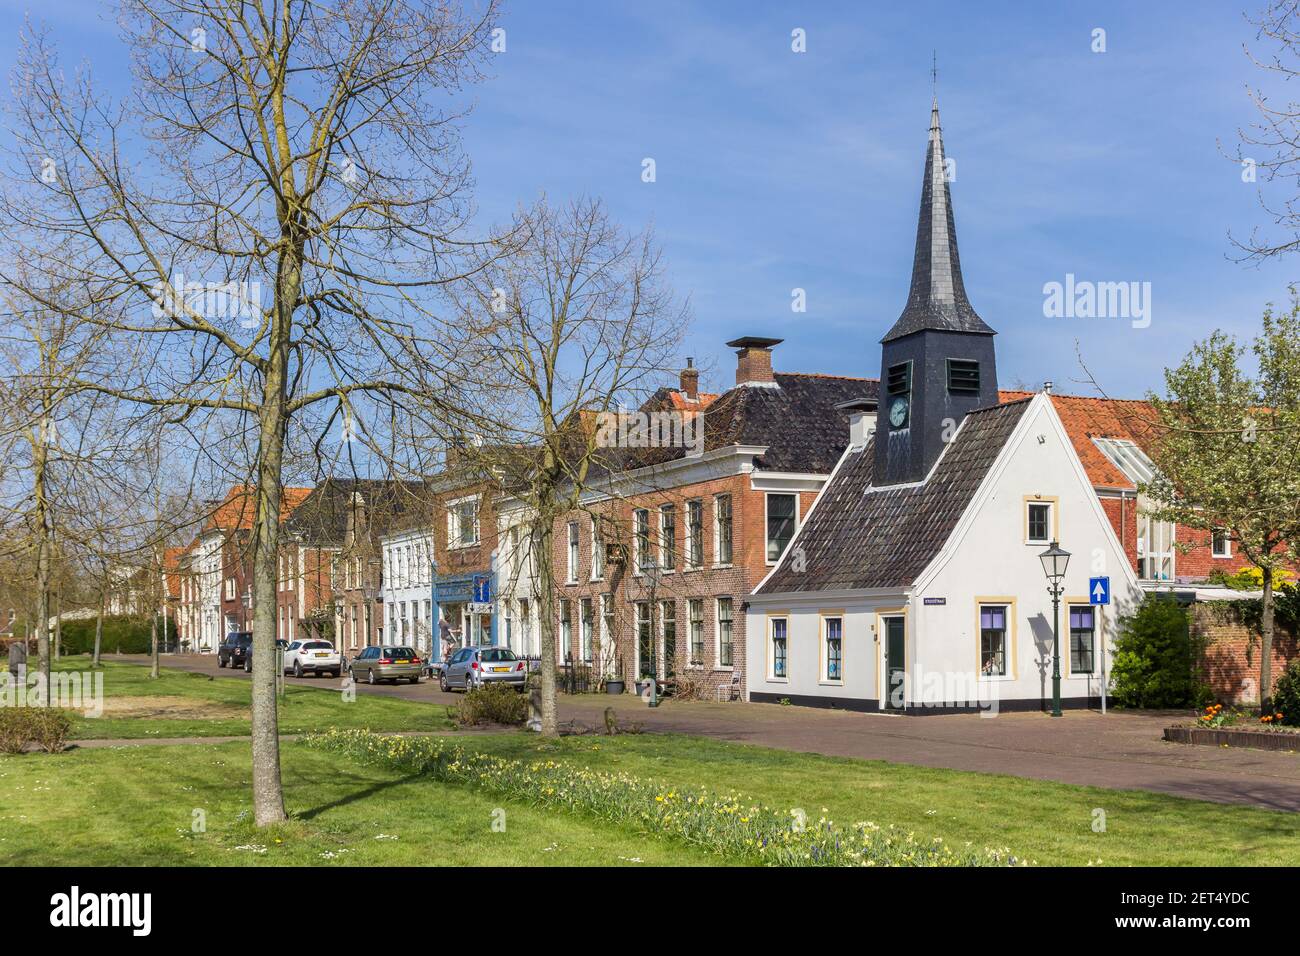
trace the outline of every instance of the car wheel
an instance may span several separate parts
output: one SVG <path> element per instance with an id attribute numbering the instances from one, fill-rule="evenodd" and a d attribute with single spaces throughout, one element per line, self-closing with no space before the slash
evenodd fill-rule
<path id="1" fill-rule="evenodd" d="M 356 678 L 354 670 L 352 667 L 348 667 L 348 673 L 349 679 L 353 681 L 354 685 L 356 682 Z"/>
<path id="2" fill-rule="evenodd" d="M 224 659 L 219 656 L 218 659 L 218 665 L 219 669 L 224 669 L 226 666 Z"/>
<path id="3" fill-rule="evenodd" d="M 377 683 L 373 668 L 372 668 L 367 671 L 367 681 L 370 685 L 374 685 Z"/>
<path id="4" fill-rule="evenodd" d="M 331 677 L 338 679 L 341 675 L 341 669 L 336 669 L 331 672 Z"/>
<path id="5" fill-rule="evenodd" d="M 414 685 L 418 685 L 420 682 L 420 676 L 417 675 L 410 678 L 410 682 Z"/>
<path id="6" fill-rule="evenodd" d="M 252 668 L 251 665 L 251 659 L 246 658 L 244 663 L 243 668 L 246 673 L 251 673 Z"/>
<path id="7" fill-rule="evenodd" d="M 299 661 L 295 661 L 293 669 L 293 673 L 296 678 L 303 678 L 303 669 Z"/>
<path id="8" fill-rule="evenodd" d="M 439 675 L 439 687 L 441 691 L 445 693 L 449 692 L 449 685 L 445 673 Z"/>

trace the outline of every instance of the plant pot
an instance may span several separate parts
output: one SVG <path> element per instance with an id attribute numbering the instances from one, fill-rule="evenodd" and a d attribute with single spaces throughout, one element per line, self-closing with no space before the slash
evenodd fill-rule
<path id="1" fill-rule="evenodd" d="M 643 697 L 647 695 L 649 690 L 652 685 L 652 682 L 648 680 L 639 680 L 634 683 L 635 690 L 637 695 Z"/>
<path id="2" fill-rule="evenodd" d="M 625 682 L 620 679 L 616 680 L 612 679 L 606 681 L 606 693 L 610 695 L 622 695 L 625 691 Z"/>

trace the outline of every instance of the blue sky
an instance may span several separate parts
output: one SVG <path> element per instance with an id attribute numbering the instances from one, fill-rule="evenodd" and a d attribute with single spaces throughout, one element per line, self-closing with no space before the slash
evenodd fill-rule
<path id="1" fill-rule="evenodd" d="M 1053 379 L 1061 390 L 1079 390 L 1076 344 L 1109 394 L 1132 397 L 1160 384 L 1160 371 L 1217 326 L 1249 336 L 1266 301 L 1282 302 L 1300 270 L 1295 259 L 1248 267 L 1229 260 L 1229 237 L 1266 224 L 1253 188 L 1220 150 L 1235 151 L 1236 129 L 1255 119 L 1245 86 L 1260 79 L 1241 49 L 1254 33 L 1241 14 L 1260 0 L 1083 4 L 977 3 L 578 2 L 515 0 L 503 18 L 508 48 L 490 63 L 494 76 L 471 93 L 476 105 L 465 129 L 483 218 L 497 221 L 536 196 L 598 195 L 628 227 L 654 223 L 677 290 L 691 297 L 695 319 L 690 347 L 714 387 L 730 385 L 735 363 L 724 341 L 746 333 L 784 337 L 774 359 L 778 370 L 878 375 L 880 337 L 902 310 L 908 286 L 928 122 L 931 52 L 937 51 L 945 146 L 958 165 L 952 194 L 967 290 L 976 309 L 997 332 L 1002 386 Z M 1151 282 L 1152 323 L 1142 330 L 1121 319 L 1046 319 L 1042 286 L 1069 273 L 1082 280 Z M 101 3 L 60 0 L 37 10 L 55 30 L 66 65 L 86 58 L 109 83 L 122 83 L 125 57 Z M 0 53 L 8 63 L 26 4 L 0 0 L 6 27 Z M 791 313 L 791 289 L 806 289 L 808 311 Z M 790 51 L 792 29 L 806 30 L 807 53 Z M 1106 53 L 1091 52 L 1091 31 L 1106 30 Z M 657 182 L 640 181 L 645 157 L 656 160 Z"/>

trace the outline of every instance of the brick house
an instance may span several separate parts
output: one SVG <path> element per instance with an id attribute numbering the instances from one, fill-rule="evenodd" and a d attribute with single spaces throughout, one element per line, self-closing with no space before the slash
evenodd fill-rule
<path id="1" fill-rule="evenodd" d="M 676 389 L 661 389 L 642 408 L 702 416 L 703 445 L 627 450 L 618 468 L 593 481 L 582 510 L 561 518 L 554 529 L 555 607 L 561 660 L 590 661 L 606 674 L 632 681 L 650 673 L 691 678 L 706 687 L 745 692 L 745 598 L 772 567 L 850 439 L 846 403 L 875 398 L 877 382 L 873 379 L 775 372 L 771 354 L 779 339 L 745 337 L 727 343 L 737 350 L 736 386 L 717 396 L 698 392 L 698 372 L 688 364 Z M 515 590 L 503 603 L 506 630 L 525 652 L 535 651 L 531 615 L 537 598 Z M 514 530 L 506 551 L 517 548 Z"/>

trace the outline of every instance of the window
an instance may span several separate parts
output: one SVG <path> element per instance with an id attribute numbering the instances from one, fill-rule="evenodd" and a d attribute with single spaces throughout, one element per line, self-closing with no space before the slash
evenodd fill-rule
<path id="1" fill-rule="evenodd" d="M 1069 606 L 1070 650 L 1070 673 L 1075 674 L 1092 674 L 1094 669 L 1095 622 L 1094 609 L 1091 605 L 1082 605 Z"/>
<path id="2" fill-rule="evenodd" d="M 733 667 L 733 599 L 729 597 L 722 597 L 717 599 L 718 652 L 717 657 L 719 667 Z"/>
<path id="3" fill-rule="evenodd" d="M 448 536 L 449 546 L 454 548 L 471 546 L 479 543 L 478 499 L 474 497 L 469 497 L 447 503 L 448 515 Z"/>
<path id="4" fill-rule="evenodd" d="M 1225 529 L 1216 529 L 1212 534 L 1212 556 L 1215 558 L 1231 558 L 1232 554 L 1230 537 Z"/>
<path id="5" fill-rule="evenodd" d="M 1029 501 L 1026 505 L 1026 542 L 1032 544 L 1049 544 L 1052 539 L 1053 523 L 1053 504 L 1049 502 L 1041 502 Z"/>
<path id="6" fill-rule="evenodd" d="M 633 538 L 634 558 L 634 567 L 638 573 L 650 567 L 652 559 L 650 554 L 649 539 L 649 512 L 644 509 L 637 509 L 634 513 L 634 534 Z"/>
<path id="7" fill-rule="evenodd" d="M 584 661 L 591 662 L 593 654 L 593 632 L 594 626 L 593 605 L 590 598 L 582 598 L 580 602 L 580 644 L 581 656 Z"/>
<path id="8" fill-rule="evenodd" d="M 567 526 L 567 567 L 566 582 L 571 583 L 576 583 L 578 579 L 579 551 L 579 526 L 577 522 L 569 522 Z"/>
<path id="9" fill-rule="evenodd" d="M 696 568 L 701 566 L 703 562 L 703 502 L 698 500 L 694 500 L 687 503 L 686 553 L 685 563 L 687 568 Z"/>
<path id="10" fill-rule="evenodd" d="M 571 601 L 563 598 L 560 602 L 560 646 L 557 651 L 557 659 L 563 662 L 565 655 L 572 654 L 572 632 Z"/>
<path id="11" fill-rule="evenodd" d="M 676 518 L 674 505 L 666 504 L 661 506 L 659 513 L 659 526 L 660 566 L 667 571 L 672 571 L 676 569 L 677 556 L 676 551 Z"/>
<path id="12" fill-rule="evenodd" d="M 235 580 L 232 578 L 225 578 L 225 600 L 235 600 Z"/>
<path id="13" fill-rule="evenodd" d="M 1007 622 L 1007 605 L 980 605 L 980 651 L 981 673 L 986 676 L 1006 676 L 1008 671 Z"/>
<path id="14" fill-rule="evenodd" d="M 591 569 L 591 580 L 601 580 L 604 576 L 605 552 L 605 544 L 601 537 L 597 519 L 593 518 L 591 528 L 591 546 L 592 550 Z"/>
<path id="15" fill-rule="evenodd" d="M 911 392 L 911 361 L 891 365 L 887 372 L 887 394 L 892 395 L 905 395 Z"/>
<path id="16" fill-rule="evenodd" d="M 960 395 L 978 395 L 980 390 L 980 378 L 979 363 L 975 361 L 949 358 L 947 362 L 947 385 L 949 393 Z"/>
<path id="17" fill-rule="evenodd" d="M 693 599 L 688 601 L 688 619 L 689 663 L 693 666 L 702 666 L 704 657 L 704 612 L 702 599 Z"/>
<path id="18" fill-rule="evenodd" d="M 663 671 L 665 678 L 675 675 L 677 639 L 676 620 L 676 602 L 672 600 L 664 600 L 660 605 L 661 630 L 663 662 Z"/>
<path id="19" fill-rule="evenodd" d="M 1139 577 L 1146 580 L 1173 580 L 1175 572 L 1175 550 L 1176 532 L 1175 525 L 1171 522 L 1154 520 L 1149 514 L 1141 514 L 1141 503 L 1139 507 L 1137 549 L 1139 561 Z"/>
<path id="20" fill-rule="evenodd" d="M 640 601 L 635 603 L 635 621 L 637 644 L 638 678 L 649 678 L 653 652 L 649 614 L 649 602 Z"/>
<path id="21" fill-rule="evenodd" d="M 766 557 L 769 564 L 777 561 L 787 545 L 794 535 L 797 518 L 797 497 L 793 494 L 776 494 L 770 493 L 766 495 L 767 517 L 767 546 Z"/>
<path id="22" fill-rule="evenodd" d="M 600 595 L 602 620 L 601 642 L 602 656 L 609 660 L 609 665 L 613 664 L 612 656 L 608 652 L 613 650 L 613 643 L 615 631 L 615 616 L 613 594 L 608 593 Z"/>
<path id="23" fill-rule="evenodd" d="M 733 559 L 732 536 L 733 527 L 732 512 L 732 503 L 730 495 L 718 495 L 714 501 L 715 523 L 715 560 L 718 565 L 730 565 Z"/>
<path id="24" fill-rule="evenodd" d="M 842 618 L 836 617 L 829 617 L 824 619 L 824 679 L 828 681 L 843 681 L 842 654 Z"/>
<path id="25" fill-rule="evenodd" d="M 529 603 L 528 599 L 519 599 L 518 604 L 518 610 L 520 637 L 520 646 L 527 654 L 533 651 L 531 644 L 529 612 Z"/>
<path id="26" fill-rule="evenodd" d="M 771 643 L 770 654 L 770 677 L 774 679 L 784 679 L 788 678 L 787 665 L 787 654 L 788 646 L 787 633 L 788 621 L 784 618 L 773 618 L 770 622 L 771 633 L 770 638 Z"/>

